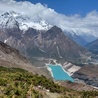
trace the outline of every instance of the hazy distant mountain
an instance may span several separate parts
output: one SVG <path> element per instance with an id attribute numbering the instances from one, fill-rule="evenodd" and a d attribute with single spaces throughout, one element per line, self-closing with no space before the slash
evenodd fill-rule
<path id="1" fill-rule="evenodd" d="M 85 34 L 81 34 L 83 35 L 79 35 L 88 43 L 89 43 L 97 39 L 98 37 L 93 35 Z M 85 43 L 85 45 L 86 45 L 86 44 Z"/>
<path id="2" fill-rule="evenodd" d="M 77 33 L 72 32 L 74 33 L 71 33 L 66 31 L 64 32 L 66 36 L 67 36 L 71 39 L 73 40 L 78 44 L 82 46 L 83 46 L 88 43 L 84 38 L 84 37 L 81 36 L 76 34 Z"/>
<path id="3" fill-rule="evenodd" d="M 98 39 L 94 41 L 89 43 L 85 46 L 88 50 L 95 54 L 98 54 Z"/>

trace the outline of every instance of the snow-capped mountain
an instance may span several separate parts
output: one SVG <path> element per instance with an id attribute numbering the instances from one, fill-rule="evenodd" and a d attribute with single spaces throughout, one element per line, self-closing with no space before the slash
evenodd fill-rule
<path id="1" fill-rule="evenodd" d="M 47 30 L 51 28 L 53 26 L 49 24 L 45 21 L 46 20 L 40 19 L 38 16 L 37 18 L 31 17 L 29 15 L 29 17 L 25 15 L 23 15 L 19 13 L 17 13 L 13 11 L 9 12 L 5 12 L 4 14 L 0 15 L 0 28 L 11 28 L 15 27 L 13 28 L 18 27 L 21 29 L 19 30 L 24 30 L 24 31 L 29 29 L 27 28 L 33 28 L 37 30 Z"/>
<path id="2" fill-rule="evenodd" d="M 18 13 L 14 11 L 8 11 L 10 12 L 6 12 L 0 15 L 0 26 L 1 30 L 9 29 L 14 28 L 16 28 L 25 32 L 26 31 L 30 28 L 32 28 L 38 30 L 42 30 L 46 31 L 50 29 L 53 25 L 49 23 L 45 20 L 43 19 L 38 15 L 33 16 L 27 15 L 22 14 L 24 13 Z M 79 30 L 81 31 L 75 31 L 66 29 L 65 31 L 64 29 L 65 34 L 72 39 L 77 43 L 81 45 L 85 45 L 86 43 L 87 41 L 87 43 L 92 41 L 96 39 L 96 36 L 92 34 L 93 35 L 89 35 L 89 34 L 85 32 L 81 33 L 83 31 Z M 58 24 L 57 25 L 58 27 Z"/>
<path id="3" fill-rule="evenodd" d="M 73 40 L 78 44 L 84 47 L 86 44 L 91 42 L 97 39 L 98 39 L 98 37 L 92 33 L 92 34 L 85 33 L 87 32 L 85 31 L 81 33 L 80 34 L 81 31 L 78 32 L 73 30 L 67 31 L 69 30 L 65 30 L 62 32 L 64 32 L 66 36 Z"/>

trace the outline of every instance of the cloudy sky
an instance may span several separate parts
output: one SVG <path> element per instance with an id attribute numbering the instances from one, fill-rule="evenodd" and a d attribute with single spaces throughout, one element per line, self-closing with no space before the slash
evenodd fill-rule
<path id="1" fill-rule="evenodd" d="M 53 25 L 56 25 L 62 28 L 62 30 L 74 31 L 75 32 L 78 34 L 89 33 L 87 34 L 92 34 L 98 36 L 98 6 L 98 0 L 59 0 L 56 2 L 51 2 L 54 0 L 32 0 L 32 2 L 23 0 L 16 0 L 18 1 L 10 0 L 0 0 L 0 13 L 3 13 L 7 11 L 12 11 L 12 10 L 25 15 L 32 16 L 30 17 L 38 16 L 48 22 Z M 75 1 L 77 2 L 72 2 Z M 65 1 L 67 2 L 64 2 Z"/>
<path id="2" fill-rule="evenodd" d="M 56 12 L 68 15 L 76 14 L 80 14 L 80 15 L 84 16 L 89 12 L 93 10 L 98 10 L 98 0 L 56 0 L 58 1 L 52 0 L 27 0 L 35 4 L 39 2 L 42 4 L 45 4 L 50 8 L 54 9 Z M 19 1 L 26 1 L 24 0 L 16 0 Z"/>

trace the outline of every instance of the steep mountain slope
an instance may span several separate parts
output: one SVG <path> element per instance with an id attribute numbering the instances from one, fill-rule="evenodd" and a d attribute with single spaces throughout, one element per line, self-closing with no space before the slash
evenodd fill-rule
<path id="1" fill-rule="evenodd" d="M 94 41 L 90 43 L 89 43 L 85 46 L 88 50 L 95 54 L 98 54 L 98 39 Z"/>
<path id="2" fill-rule="evenodd" d="M 1 37 L 0 35 L 0 38 L 5 40 L 1 40 L 13 47 L 21 51 L 21 53 L 25 54 L 26 56 L 33 57 L 40 57 L 53 58 L 58 59 L 62 58 L 68 60 L 75 59 L 79 59 L 83 58 L 86 59 L 88 54 L 90 53 L 85 49 L 78 45 L 73 41 L 66 36 L 65 35 L 60 28 L 59 28 L 55 26 L 52 27 L 52 28 L 47 31 L 39 31 L 32 28 L 30 28 L 26 31 L 25 31 L 24 35 L 23 32 L 19 29 L 15 31 L 17 32 L 13 32 L 13 29 L 8 30 L 8 29 L 3 32 L 0 33 Z M 6 34 L 6 38 L 5 36 Z"/>
<path id="3" fill-rule="evenodd" d="M 40 70 L 32 65 L 31 64 L 28 60 L 19 53 L 19 51 L 13 48 L 12 48 L 9 46 L 1 42 L 0 43 L 0 66 L 8 67 L 13 68 L 19 68 L 24 69 L 35 74 L 37 73 L 38 74 L 42 74 L 48 76 L 46 77 L 50 76 L 46 74 L 48 73 L 44 73 L 46 72 Z"/>

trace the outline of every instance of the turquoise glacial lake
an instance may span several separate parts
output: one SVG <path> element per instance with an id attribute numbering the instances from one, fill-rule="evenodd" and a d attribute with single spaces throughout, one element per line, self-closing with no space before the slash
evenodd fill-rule
<path id="1" fill-rule="evenodd" d="M 66 71 L 64 71 L 64 69 L 59 65 L 54 65 L 50 64 L 52 65 L 48 65 L 49 69 L 50 67 L 53 75 L 53 78 L 56 80 L 65 80 L 69 81 L 74 82 L 73 78 L 66 73 Z"/>

